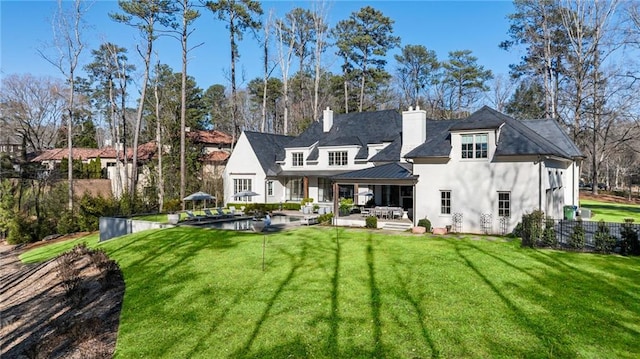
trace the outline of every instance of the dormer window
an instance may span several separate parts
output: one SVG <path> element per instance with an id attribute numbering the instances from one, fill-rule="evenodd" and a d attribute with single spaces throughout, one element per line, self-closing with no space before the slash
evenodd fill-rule
<path id="1" fill-rule="evenodd" d="M 296 167 L 298 166 L 302 166 L 304 165 L 303 154 L 302 152 L 295 152 L 293 153 L 292 154 L 292 166 Z"/>
<path id="2" fill-rule="evenodd" d="M 328 162 L 329 166 L 347 166 L 348 162 L 348 155 L 347 151 L 333 151 L 328 153 Z"/>
<path id="3" fill-rule="evenodd" d="M 465 135 L 461 135 L 462 142 L 461 153 L 461 158 L 465 159 L 482 158 L 488 158 L 488 134 L 467 134 Z"/>

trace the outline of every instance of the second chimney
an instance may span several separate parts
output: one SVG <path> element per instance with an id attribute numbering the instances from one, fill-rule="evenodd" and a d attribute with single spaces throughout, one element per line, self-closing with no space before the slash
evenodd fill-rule
<path id="1" fill-rule="evenodd" d="M 333 123 L 333 112 L 328 106 L 323 112 L 323 132 L 328 132 L 331 130 Z"/>

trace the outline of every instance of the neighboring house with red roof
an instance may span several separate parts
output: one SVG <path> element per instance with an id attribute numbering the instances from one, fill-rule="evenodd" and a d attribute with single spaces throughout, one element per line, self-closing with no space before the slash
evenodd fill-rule
<path id="1" fill-rule="evenodd" d="M 203 162 L 203 170 L 202 177 L 205 182 L 209 181 L 222 180 L 223 171 L 232 149 L 232 140 L 231 136 L 219 131 L 211 131 L 200 130 L 187 133 L 188 137 L 195 142 L 202 145 L 203 151 L 201 158 Z M 101 148 L 73 148 L 72 153 L 73 158 L 84 163 L 99 159 L 102 169 L 107 169 L 107 176 L 112 182 L 112 191 L 118 197 L 123 191 L 122 180 L 115 179 L 124 179 L 124 169 L 121 165 L 119 174 L 116 165 L 123 162 L 124 155 L 122 150 L 118 151 L 112 146 Z M 149 185 L 149 170 L 145 163 L 153 159 L 157 154 L 157 144 L 154 140 L 138 146 L 138 159 L 139 163 L 138 176 L 138 189 L 140 190 Z M 67 147 L 46 150 L 30 161 L 40 163 L 49 170 L 53 170 L 55 166 L 69 157 Z M 133 155 L 133 148 L 126 148 L 126 155 L 129 176 L 131 172 L 131 162 Z"/>
<path id="2" fill-rule="evenodd" d="M 198 130 L 187 133 L 189 137 L 193 142 L 203 145 L 203 153 L 201 157 L 202 163 L 202 176 L 204 184 L 203 189 L 209 191 L 215 196 L 223 196 L 223 173 L 232 150 L 233 142 L 231 136 L 223 132 L 215 130 Z"/>

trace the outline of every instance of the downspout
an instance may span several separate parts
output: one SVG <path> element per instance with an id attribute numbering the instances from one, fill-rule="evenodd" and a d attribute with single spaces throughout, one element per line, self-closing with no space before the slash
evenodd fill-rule
<path id="1" fill-rule="evenodd" d="M 539 185 L 538 189 L 539 193 L 539 199 L 538 210 L 541 211 L 542 203 L 542 163 L 540 155 L 538 158 L 539 176 Z"/>
<path id="2" fill-rule="evenodd" d="M 576 168 L 575 163 L 575 159 L 574 157 L 572 164 L 572 184 L 571 189 L 572 187 L 572 205 L 576 206 L 576 200 L 575 195 L 576 191 L 575 184 L 575 172 Z"/>

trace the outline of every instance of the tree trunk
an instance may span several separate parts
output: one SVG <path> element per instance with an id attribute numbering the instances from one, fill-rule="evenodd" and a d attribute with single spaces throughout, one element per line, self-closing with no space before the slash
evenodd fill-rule
<path id="1" fill-rule="evenodd" d="M 181 103 L 180 136 L 180 199 L 184 198 L 186 194 L 186 162 L 185 158 L 186 144 L 186 105 L 187 101 L 186 98 L 187 76 L 187 38 L 188 34 L 187 29 L 187 20 L 183 13 L 182 51 L 182 65 L 181 88 Z M 184 11 L 187 11 L 186 4 Z"/>
<path id="2" fill-rule="evenodd" d="M 236 54 L 235 31 L 236 33 L 234 18 L 232 13 L 230 13 L 229 26 L 230 33 L 231 55 L 231 71 L 232 109 L 231 113 L 233 130 L 232 133 L 232 147 L 235 147 L 235 142 L 239 135 L 239 127 L 237 123 L 237 102 L 236 87 L 235 70 Z"/>

